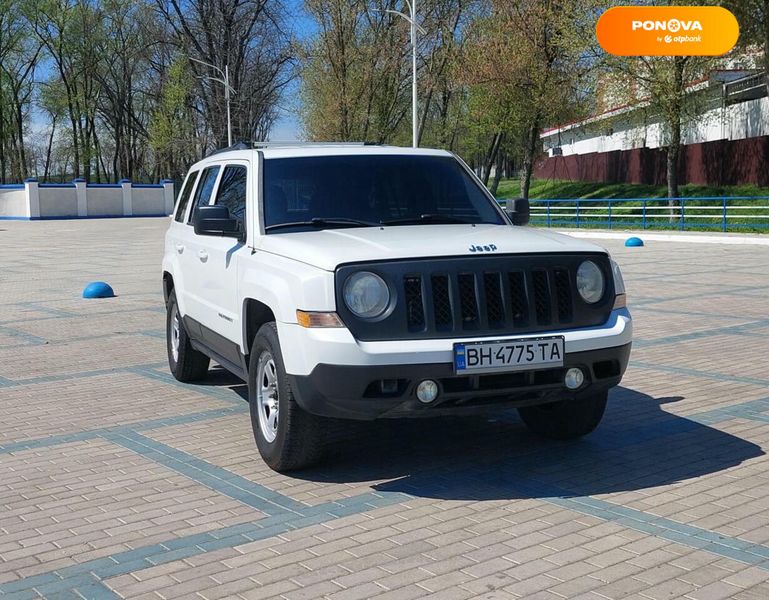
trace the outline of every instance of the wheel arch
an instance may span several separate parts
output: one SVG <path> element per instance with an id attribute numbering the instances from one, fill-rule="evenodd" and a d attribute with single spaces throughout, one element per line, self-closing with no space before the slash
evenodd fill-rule
<path id="1" fill-rule="evenodd" d="M 266 323 L 276 320 L 275 314 L 271 307 L 263 302 L 253 298 L 245 298 L 243 304 L 243 318 L 242 323 L 243 347 L 247 368 L 251 348 L 251 344 L 260 327 Z"/>
<path id="2" fill-rule="evenodd" d="M 171 292 L 174 290 L 175 286 L 174 280 L 172 275 L 169 271 L 164 271 L 162 277 L 162 283 L 164 302 L 166 306 L 167 306 Z"/>

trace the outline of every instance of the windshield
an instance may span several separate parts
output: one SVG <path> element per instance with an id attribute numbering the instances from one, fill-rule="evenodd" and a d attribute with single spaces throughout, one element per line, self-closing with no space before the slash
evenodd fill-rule
<path id="1" fill-rule="evenodd" d="M 269 159 L 264 161 L 264 217 L 266 230 L 276 232 L 306 231 L 319 228 L 427 224 L 471 223 L 505 224 L 503 218 L 484 192 L 457 160 L 451 157 L 403 155 L 336 156 Z"/>

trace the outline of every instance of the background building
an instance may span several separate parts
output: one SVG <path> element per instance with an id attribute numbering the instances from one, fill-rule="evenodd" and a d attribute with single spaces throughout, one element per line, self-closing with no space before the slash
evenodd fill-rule
<path id="1" fill-rule="evenodd" d="M 705 184 L 736 184 L 749 183 L 766 184 L 769 180 L 769 170 L 764 166 L 769 155 L 769 99 L 767 95 L 766 74 L 754 69 L 726 69 L 712 71 L 706 79 L 690 84 L 688 116 L 682 127 L 683 150 L 679 166 L 682 182 Z M 538 163 L 534 175 L 541 178 L 661 184 L 665 181 L 665 147 L 668 143 L 660 115 L 651 109 L 647 101 L 641 99 L 630 105 L 614 105 L 586 119 L 543 130 L 540 135 L 547 158 Z"/>

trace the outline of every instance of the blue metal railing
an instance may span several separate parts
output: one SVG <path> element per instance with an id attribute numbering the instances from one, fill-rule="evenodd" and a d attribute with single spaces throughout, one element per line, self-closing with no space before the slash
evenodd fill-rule
<path id="1" fill-rule="evenodd" d="M 733 230 L 769 230 L 769 196 L 713 197 L 652 198 L 584 199 L 531 199 L 531 224 L 550 227 L 605 228 L 678 229 L 682 230 L 705 229 L 726 231 Z"/>

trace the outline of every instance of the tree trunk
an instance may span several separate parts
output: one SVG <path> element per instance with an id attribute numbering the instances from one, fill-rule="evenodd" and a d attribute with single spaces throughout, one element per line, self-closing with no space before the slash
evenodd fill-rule
<path id="1" fill-rule="evenodd" d="M 674 57 L 674 83 L 676 96 L 670 107 L 669 120 L 670 139 L 667 151 L 667 193 L 669 209 L 669 222 L 675 221 L 677 217 L 678 200 L 679 194 L 678 166 L 681 144 L 681 125 L 683 105 L 683 97 L 686 92 L 684 88 L 684 69 L 687 57 Z"/>
<path id="2" fill-rule="evenodd" d="M 55 114 L 52 117 L 51 129 L 48 141 L 46 152 L 46 156 L 44 170 L 44 181 L 48 181 L 48 176 L 49 178 L 52 149 L 56 126 L 56 122 L 57 118 Z"/>
<path id="3" fill-rule="evenodd" d="M 21 96 L 21 91 L 18 85 L 14 85 L 12 90 L 13 94 L 14 112 L 14 116 L 16 131 L 18 138 L 16 152 L 18 163 L 17 173 L 20 181 L 26 179 L 28 175 L 27 164 L 27 160 L 24 142 L 24 121 L 23 108 L 24 100 Z"/>
<path id="4" fill-rule="evenodd" d="M 492 167 L 495 163 L 502 136 L 502 132 L 495 134 L 490 148 L 483 164 L 483 183 L 488 187 Z"/>
<path id="5" fill-rule="evenodd" d="M 539 119 L 535 118 L 527 129 L 520 173 L 520 197 L 528 200 L 535 156 L 539 130 Z"/>
<path id="6" fill-rule="evenodd" d="M 497 153 L 497 158 L 495 172 L 493 181 L 490 190 L 491 194 L 496 197 L 499 185 L 502 177 L 505 158 L 504 154 L 500 148 Z"/>
<path id="7" fill-rule="evenodd" d="M 769 93 L 769 0 L 763 0 L 763 13 L 764 17 L 763 21 L 764 45 L 764 54 L 763 58 L 765 74 L 765 81 L 768 93 Z"/>

